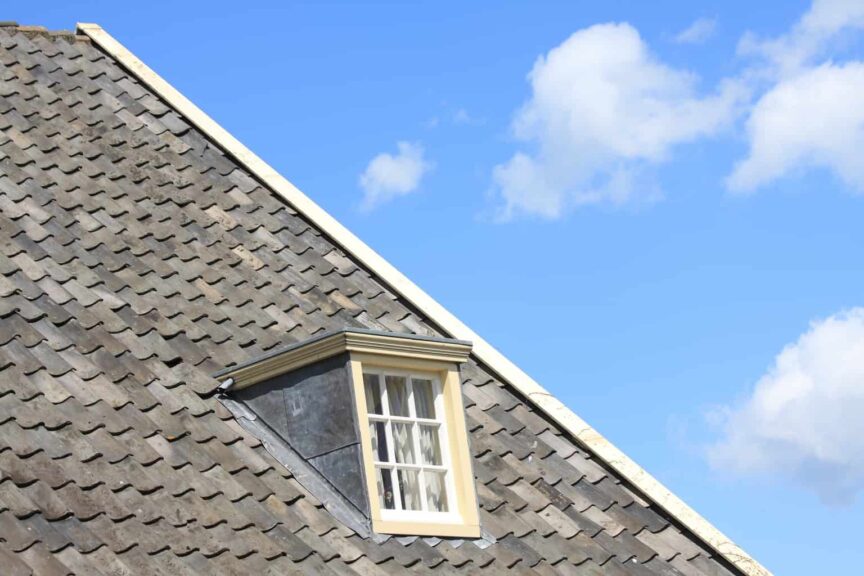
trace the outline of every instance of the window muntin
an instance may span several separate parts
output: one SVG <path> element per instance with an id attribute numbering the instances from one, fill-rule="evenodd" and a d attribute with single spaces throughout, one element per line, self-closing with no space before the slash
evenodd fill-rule
<path id="1" fill-rule="evenodd" d="M 364 368 L 363 375 L 372 458 L 375 471 L 375 479 L 382 519 L 395 519 L 421 516 L 430 520 L 452 520 L 454 496 L 453 473 L 448 452 L 447 427 L 442 386 L 439 378 L 433 374 L 383 369 Z"/>

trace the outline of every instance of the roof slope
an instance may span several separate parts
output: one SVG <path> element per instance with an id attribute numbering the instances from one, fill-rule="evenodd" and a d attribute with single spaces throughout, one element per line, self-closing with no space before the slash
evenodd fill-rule
<path id="1" fill-rule="evenodd" d="M 353 327 L 443 336 L 437 328 L 254 177 L 109 56 L 88 42 L 4 27 L 0 32 L 0 505 L 0 560 L 9 573 L 67 574 L 304 573 L 380 574 L 421 572 L 729 575 L 736 571 L 593 456 L 512 387 L 473 361 L 464 367 L 464 390 L 483 525 L 498 541 L 485 549 L 472 542 L 403 538 L 376 543 L 339 524 L 218 404 L 212 372 L 322 331 Z"/>

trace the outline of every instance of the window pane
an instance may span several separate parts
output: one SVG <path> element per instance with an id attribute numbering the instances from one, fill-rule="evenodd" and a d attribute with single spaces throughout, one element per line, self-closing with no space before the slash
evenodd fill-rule
<path id="1" fill-rule="evenodd" d="M 418 479 L 418 472 L 414 470 L 397 469 L 397 473 L 401 499 L 404 510 L 421 510 L 420 491 Z"/>
<path id="2" fill-rule="evenodd" d="M 393 376 L 385 375 L 390 412 L 391 415 L 400 416 L 409 416 L 409 410 L 407 402 L 407 393 L 406 378 L 401 376 Z"/>
<path id="3" fill-rule="evenodd" d="M 391 510 L 395 508 L 395 504 L 392 479 L 392 471 L 389 469 L 376 468 L 377 478 L 377 487 L 379 498 L 379 504 L 382 509 L 389 509 Z"/>
<path id="4" fill-rule="evenodd" d="M 370 414 L 383 414 L 381 403 L 380 376 L 373 374 L 363 374 L 367 409 Z"/>
<path id="5" fill-rule="evenodd" d="M 433 511 L 444 512 L 448 511 L 448 506 L 445 479 L 445 472 L 441 472 L 425 470 L 423 474 L 426 485 L 426 493 L 427 507 L 429 511 Z"/>
<path id="6" fill-rule="evenodd" d="M 384 462 L 388 462 L 389 458 L 387 446 L 386 431 L 386 424 L 383 422 L 370 422 L 370 433 L 373 452 L 373 458 L 377 461 Z"/>
<path id="7" fill-rule="evenodd" d="M 413 392 L 417 417 L 433 419 L 436 417 L 434 403 L 435 397 L 433 391 L 433 384 L 431 380 L 427 379 L 419 379 L 413 378 L 412 381 Z"/>
<path id="8" fill-rule="evenodd" d="M 438 426 L 419 425 L 421 460 L 421 464 L 442 465 L 441 452 L 438 433 Z"/>
<path id="9" fill-rule="evenodd" d="M 412 424 L 405 424 L 393 423 L 392 427 L 393 441 L 395 453 L 395 458 L 397 463 L 415 464 L 412 428 Z"/>

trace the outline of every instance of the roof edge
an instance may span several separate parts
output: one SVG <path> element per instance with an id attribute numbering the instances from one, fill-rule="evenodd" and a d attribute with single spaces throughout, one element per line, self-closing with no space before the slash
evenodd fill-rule
<path id="1" fill-rule="evenodd" d="M 747 576 L 773 576 L 769 571 L 577 415 L 554 396 L 478 335 L 270 166 L 240 142 L 166 81 L 157 74 L 97 24 L 77 23 L 77 32 L 88 36 L 93 42 L 167 102 L 188 121 L 214 141 L 227 153 L 329 236 L 334 242 L 369 268 L 396 292 L 426 314 L 428 318 L 452 337 L 473 342 L 472 355 L 530 400 L 539 409 L 573 436 L 595 455 L 706 544 Z"/>

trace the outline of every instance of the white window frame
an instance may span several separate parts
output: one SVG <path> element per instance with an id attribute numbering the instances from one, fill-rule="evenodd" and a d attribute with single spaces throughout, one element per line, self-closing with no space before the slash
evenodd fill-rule
<path id="1" fill-rule="evenodd" d="M 363 375 L 375 375 L 379 377 L 380 397 L 382 414 L 373 414 L 369 409 L 371 404 L 367 397 L 367 419 L 369 424 L 376 422 L 385 422 L 385 435 L 389 462 L 380 462 L 373 458 L 376 474 L 370 481 L 377 482 L 377 471 L 381 469 L 391 469 L 391 481 L 393 488 L 396 509 L 381 508 L 381 516 L 383 520 L 406 521 L 426 521 L 452 523 L 459 521 L 459 515 L 452 510 L 456 504 L 455 481 L 451 461 L 449 442 L 450 437 L 445 409 L 442 384 L 439 375 L 433 372 L 413 371 L 388 368 L 371 367 L 363 369 Z M 426 483 L 422 474 L 423 470 L 434 470 L 446 474 L 444 483 L 448 510 L 444 512 L 425 510 L 407 510 L 402 507 L 401 492 L 398 488 L 398 472 L 400 470 L 416 470 L 421 474 L 418 478 L 421 507 L 427 507 Z M 415 464 L 397 463 L 395 455 L 396 448 L 392 432 L 392 423 L 410 424 L 412 432 L 412 449 L 415 456 Z M 386 380 L 387 375 L 405 378 L 409 417 L 391 415 Z M 419 429 L 420 425 L 435 426 L 438 433 L 438 441 L 441 454 L 441 465 L 431 465 L 422 463 Z M 413 380 L 431 380 L 434 399 L 435 419 L 420 418 L 416 414 Z"/>

